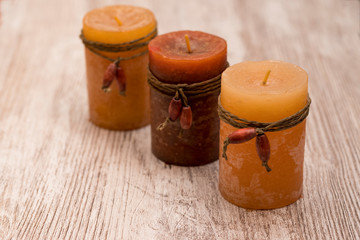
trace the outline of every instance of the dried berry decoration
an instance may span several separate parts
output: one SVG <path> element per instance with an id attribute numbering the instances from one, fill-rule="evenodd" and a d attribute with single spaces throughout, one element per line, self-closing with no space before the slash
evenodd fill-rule
<path id="1" fill-rule="evenodd" d="M 104 74 L 102 86 L 102 90 L 105 92 L 109 92 L 110 90 L 110 86 L 112 83 L 116 75 L 116 65 L 115 63 L 111 63 L 107 68 Z"/>
<path id="2" fill-rule="evenodd" d="M 180 114 L 181 114 L 182 104 L 181 99 L 176 99 L 174 96 L 169 105 L 168 111 L 169 115 L 169 119 L 172 121 L 174 121 L 179 118 Z"/>
<path id="3" fill-rule="evenodd" d="M 242 128 L 244 129 L 239 129 L 235 131 L 228 136 L 229 142 L 229 143 L 236 144 L 245 142 L 250 140 L 255 137 L 257 133 L 255 128 Z"/>
<path id="4" fill-rule="evenodd" d="M 266 135 L 264 134 L 260 134 L 256 136 L 256 149 L 260 159 L 261 159 L 262 163 L 262 164 L 266 169 L 269 173 L 271 170 L 271 168 L 267 164 L 270 158 L 270 144 L 268 139 Z"/>
<path id="5" fill-rule="evenodd" d="M 256 136 L 256 147 L 258 155 L 262 162 L 262 164 L 266 169 L 268 172 L 272 169 L 268 166 L 267 162 L 269 161 L 270 155 L 270 144 L 268 139 L 261 129 L 251 128 L 243 128 L 235 131 L 228 135 L 228 136 L 224 142 L 223 149 L 223 156 L 227 161 L 227 156 L 226 154 L 227 148 L 229 144 L 237 144 L 246 142 L 252 139 Z"/>
<path id="6" fill-rule="evenodd" d="M 224 141 L 223 146 L 222 157 L 227 161 L 227 148 L 229 144 L 245 142 L 249 138 L 250 139 L 255 129 L 256 134 L 256 146 L 258 155 L 267 171 L 270 172 L 271 170 L 267 163 L 268 163 L 270 156 L 270 144 L 265 132 L 275 132 L 285 130 L 293 127 L 299 124 L 305 120 L 309 113 L 311 101 L 310 97 L 308 96 L 306 105 L 300 110 L 292 115 L 277 121 L 273 122 L 264 122 L 252 121 L 245 119 L 239 117 L 224 109 L 221 103 L 219 95 L 218 102 L 218 110 L 219 118 L 224 122 L 228 124 L 233 127 L 240 129 L 245 129 L 249 127 L 254 129 L 254 130 L 246 130 L 251 132 L 241 132 L 236 131 L 228 136 Z M 270 73 L 270 72 L 268 71 L 263 82 L 264 86 Z"/>
<path id="7" fill-rule="evenodd" d="M 127 52 L 138 49 L 141 47 L 146 46 L 151 40 L 157 36 L 157 26 L 149 33 L 137 39 L 127 42 L 119 44 L 112 44 L 94 41 L 87 39 L 84 35 L 82 29 L 80 36 L 79 36 L 86 48 L 93 53 L 102 58 L 112 62 L 105 71 L 103 81 L 102 90 L 105 92 L 110 92 L 110 86 L 112 82 L 117 75 L 117 71 L 116 67 L 118 66 L 120 62 L 137 58 L 144 55 L 148 53 L 148 49 L 146 48 L 142 51 L 136 54 L 125 57 L 112 58 L 105 55 L 101 52 L 107 52 L 116 53 Z M 117 82 L 121 84 L 120 90 L 120 94 L 124 95 L 126 87 L 126 78 L 118 78 Z"/>
<path id="8" fill-rule="evenodd" d="M 119 90 L 119 94 L 125 96 L 126 86 L 126 78 L 125 73 L 122 67 L 118 66 L 116 69 L 116 81 L 118 84 Z"/>
<path id="9" fill-rule="evenodd" d="M 180 117 L 180 124 L 181 128 L 185 130 L 190 128 L 192 124 L 192 111 L 190 106 L 184 106 L 182 109 Z"/>

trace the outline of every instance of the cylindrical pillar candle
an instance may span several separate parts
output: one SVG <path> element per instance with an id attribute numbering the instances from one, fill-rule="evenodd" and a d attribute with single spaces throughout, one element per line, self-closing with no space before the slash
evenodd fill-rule
<path id="1" fill-rule="evenodd" d="M 149 88 L 146 82 L 147 76 L 148 55 L 147 52 L 147 42 L 156 35 L 156 21 L 152 12 L 141 7 L 127 6 L 119 5 L 121 6 L 110 6 L 93 10 L 87 13 L 83 19 L 83 30 L 82 35 L 85 45 L 85 49 L 87 73 L 87 81 L 90 115 L 90 121 L 101 127 L 117 130 L 126 130 L 135 129 L 147 125 L 150 121 Z M 118 70 L 115 76 L 111 76 L 109 81 L 105 85 L 109 85 L 116 76 L 117 84 L 113 82 L 110 87 L 106 86 L 106 90 L 110 89 L 113 91 L 107 92 L 103 92 L 104 86 L 103 80 L 105 72 L 114 59 L 118 66 Z M 122 94 L 118 94 L 120 90 Z M 126 86 L 125 95 L 124 92 Z"/>
<path id="2" fill-rule="evenodd" d="M 305 121 L 289 129 L 273 132 L 266 132 L 270 145 L 271 152 L 268 164 L 272 170 L 267 172 L 258 155 L 254 139 L 238 144 L 231 144 L 226 148 L 227 160 L 222 157 L 223 144 L 228 135 L 238 129 L 220 120 L 220 146 L 219 189 L 223 197 L 230 202 L 241 207 L 251 209 L 270 209 L 282 207 L 291 204 L 301 197 L 303 180 L 303 169 L 305 134 Z M 306 72 L 298 66 L 289 63 L 278 61 L 269 61 L 253 62 L 249 61 L 237 64 L 230 67 L 223 73 L 220 100 L 222 107 L 227 111 L 242 119 L 250 120 L 264 123 L 278 121 L 294 114 L 303 109 L 307 102 L 308 90 L 308 77 Z"/>
<path id="3" fill-rule="evenodd" d="M 162 130 L 157 129 L 160 124 L 169 116 L 168 109 L 173 96 L 166 95 L 151 87 L 151 127 L 152 151 L 155 156 L 161 160 L 169 164 L 188 166 L 193 166 L 200 165 L 212 162 L 218 159 L 218 147 L 219 119 L 217 115 L 217 98 L 220 91 L 219 87 L 208 94 L 196 96 L 188 96 L 187 100 L 192 112 L 192 124 L 189 129 L 183 130 L 183 134 L 179 138 L 179 134 L 182 130 L 178 119 L 173 121 L 169 121 L 166 127 Z M 200 83 L 220 75 L 227 66 L 227 48 L 226 41 L 219 37 L 199 31 L 179 31 L 158 36 L 149 43 L 149 69 L 154 76 L 160 81 L 164 83 L 175 84 L 189 84 Z M 188 36 L 189 43 L 188 47 L 184 36 Z M 185 113 L 183 109 L 181 114 Z"/>

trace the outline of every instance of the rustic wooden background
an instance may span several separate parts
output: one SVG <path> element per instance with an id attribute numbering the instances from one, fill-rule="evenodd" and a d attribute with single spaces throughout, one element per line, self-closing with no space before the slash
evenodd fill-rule
<path id="1" fill-rule="evenodd" d="M 358 0 L 320 0 L 316 1 L 258 0 L 201 0 L 163 1 L 157 0 L 93 1 L 0 0 L 0 225 L 0 239 L 360 239 L 360 36 L 360 8 Z M 152 156 L 150 149 L 150 127 L 128 132 L 107 131 L 96 127 L 88 121 L 88 114 L 83 46 L 78 37 L 81 27 L 82 16 L 91 8 L 123 3 L 147 7 L 155 12 L 158 20 L 160 33 L 182 29 L 202 30 L 221 36 L 228 41 L 230 64 L 246 60 L 277 59 L 298 64 L 308 71 L 310 93 L 313 101 L 307 127 L 304 191 L 303 198 L 291 206 L 271 211 L 248 211 L 232 205 L 223 199 L 218 192 L 218 162 L 204 166 L 191 168 L 167 166 Z"/>

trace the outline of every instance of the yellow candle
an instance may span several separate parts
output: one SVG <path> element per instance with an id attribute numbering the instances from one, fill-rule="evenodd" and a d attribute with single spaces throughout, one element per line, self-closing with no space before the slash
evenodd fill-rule
<path id="1" fill-rule="evenodd" d="M 117 90 L 116 82 L 111 85 L 112 92 L 106 93 L 101 89 L 103 76 L 106 69 L 111 62 L 85 48 L 87 75 L 87 82 L 90 113 L 90 120 L 98 126 L 110 129 L 123 130 L 128 130 L 138 128 L 149 124 L 150 119 L 149 108 L 149 89 L 147 83 L 147 76 L 148 54 L 145 54 L 136 58 L 120 62 L 119 65 L 124 71 L 126 78 L 126 96 L 121 96 Z M 123 43 L 135 40 L 145 36 L 152 32 L 156 27 L 156 21 L 152 12 L 146 9 L 139 7 L 120 5 L 122 6 L 111 6 L 92 10 L 85 15 L 83 19 L 83 34 L 86 39 L 102 43 L 117 44 Z M 99 52 L 105 56 L 114 59 L 121 57 L 130 57 L 147 50 L 147 45 L 140 48 L 124 52 L 111 53 L 107 52 Z"/>
<path id="2" fill-rule="evenodd" d="M 305 136 L 305 121 L 294 127 L 283 131 L 266 133 L 270 142 L 271 154 L 268 164 L 273 171 L 267 172 L 257 154 L 255 144 L 255 139 L 239 144 L 230 144 L 227 149 L 228 161 L 221 157 L 223 143 L 227 136 L 237 129 L 221 121 L 220 126 L 220 154 L 219 189 L 223 197 L 230 202 L 244 208 L 255 209 L 269 209 L 282 207 L 291 204 L 301 197 L 302 191 Z M 308 92 L 308 80 L 307 73 L 299 67 L 289 63 L 278 61 L 263 61 L 259 62 L 245 62 L 234 65 L 224 71 L 222 76 L 221 101 L 223 108 L 241 118 L 262 122 L 271 122 L 280 120 L 293 114 L 300 110 L 306 105 Z"/>

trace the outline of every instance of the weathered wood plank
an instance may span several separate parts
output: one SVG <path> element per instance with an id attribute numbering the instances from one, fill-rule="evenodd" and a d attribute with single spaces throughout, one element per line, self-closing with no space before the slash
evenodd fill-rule
<path id="1" fill-rule="evenodd" d="M 85 70 L 83 47 L 77 37 L 81 27 L 81 17 L 90 9 L 113 3 L 112 1 L 87 1 L 1 0 L 0 5 L 1 16 L 0 27 L 0 110 L 0 239 L 360 239 L 360 123 L 360 85 L 359 78 L 360 46 L 359 1 L 352 0 L 288 1 L 282 0 L 270 1 L 186 1 L 168 2 L 135 0 L 123 2 L 152 9 L 157 16 L 160 33 L 182 29 L 202 30 L 224 37 L 228 42 L 229 62 L 234 63 L 246 60 L 279 59 L 295 63 L 305 68 L 309 74 L 309 88 L 313 103 L 307 126 L 305 173 L 303 198 L 289 207 L 270 211 L 248 211 L 234 206 L 222 199 L 218 191 L 218 163 L 192 168 L 166 166 L 151 155 L 149 127 L 129 132 L 116 132 L 99 129 L 88 122 Z"/>

